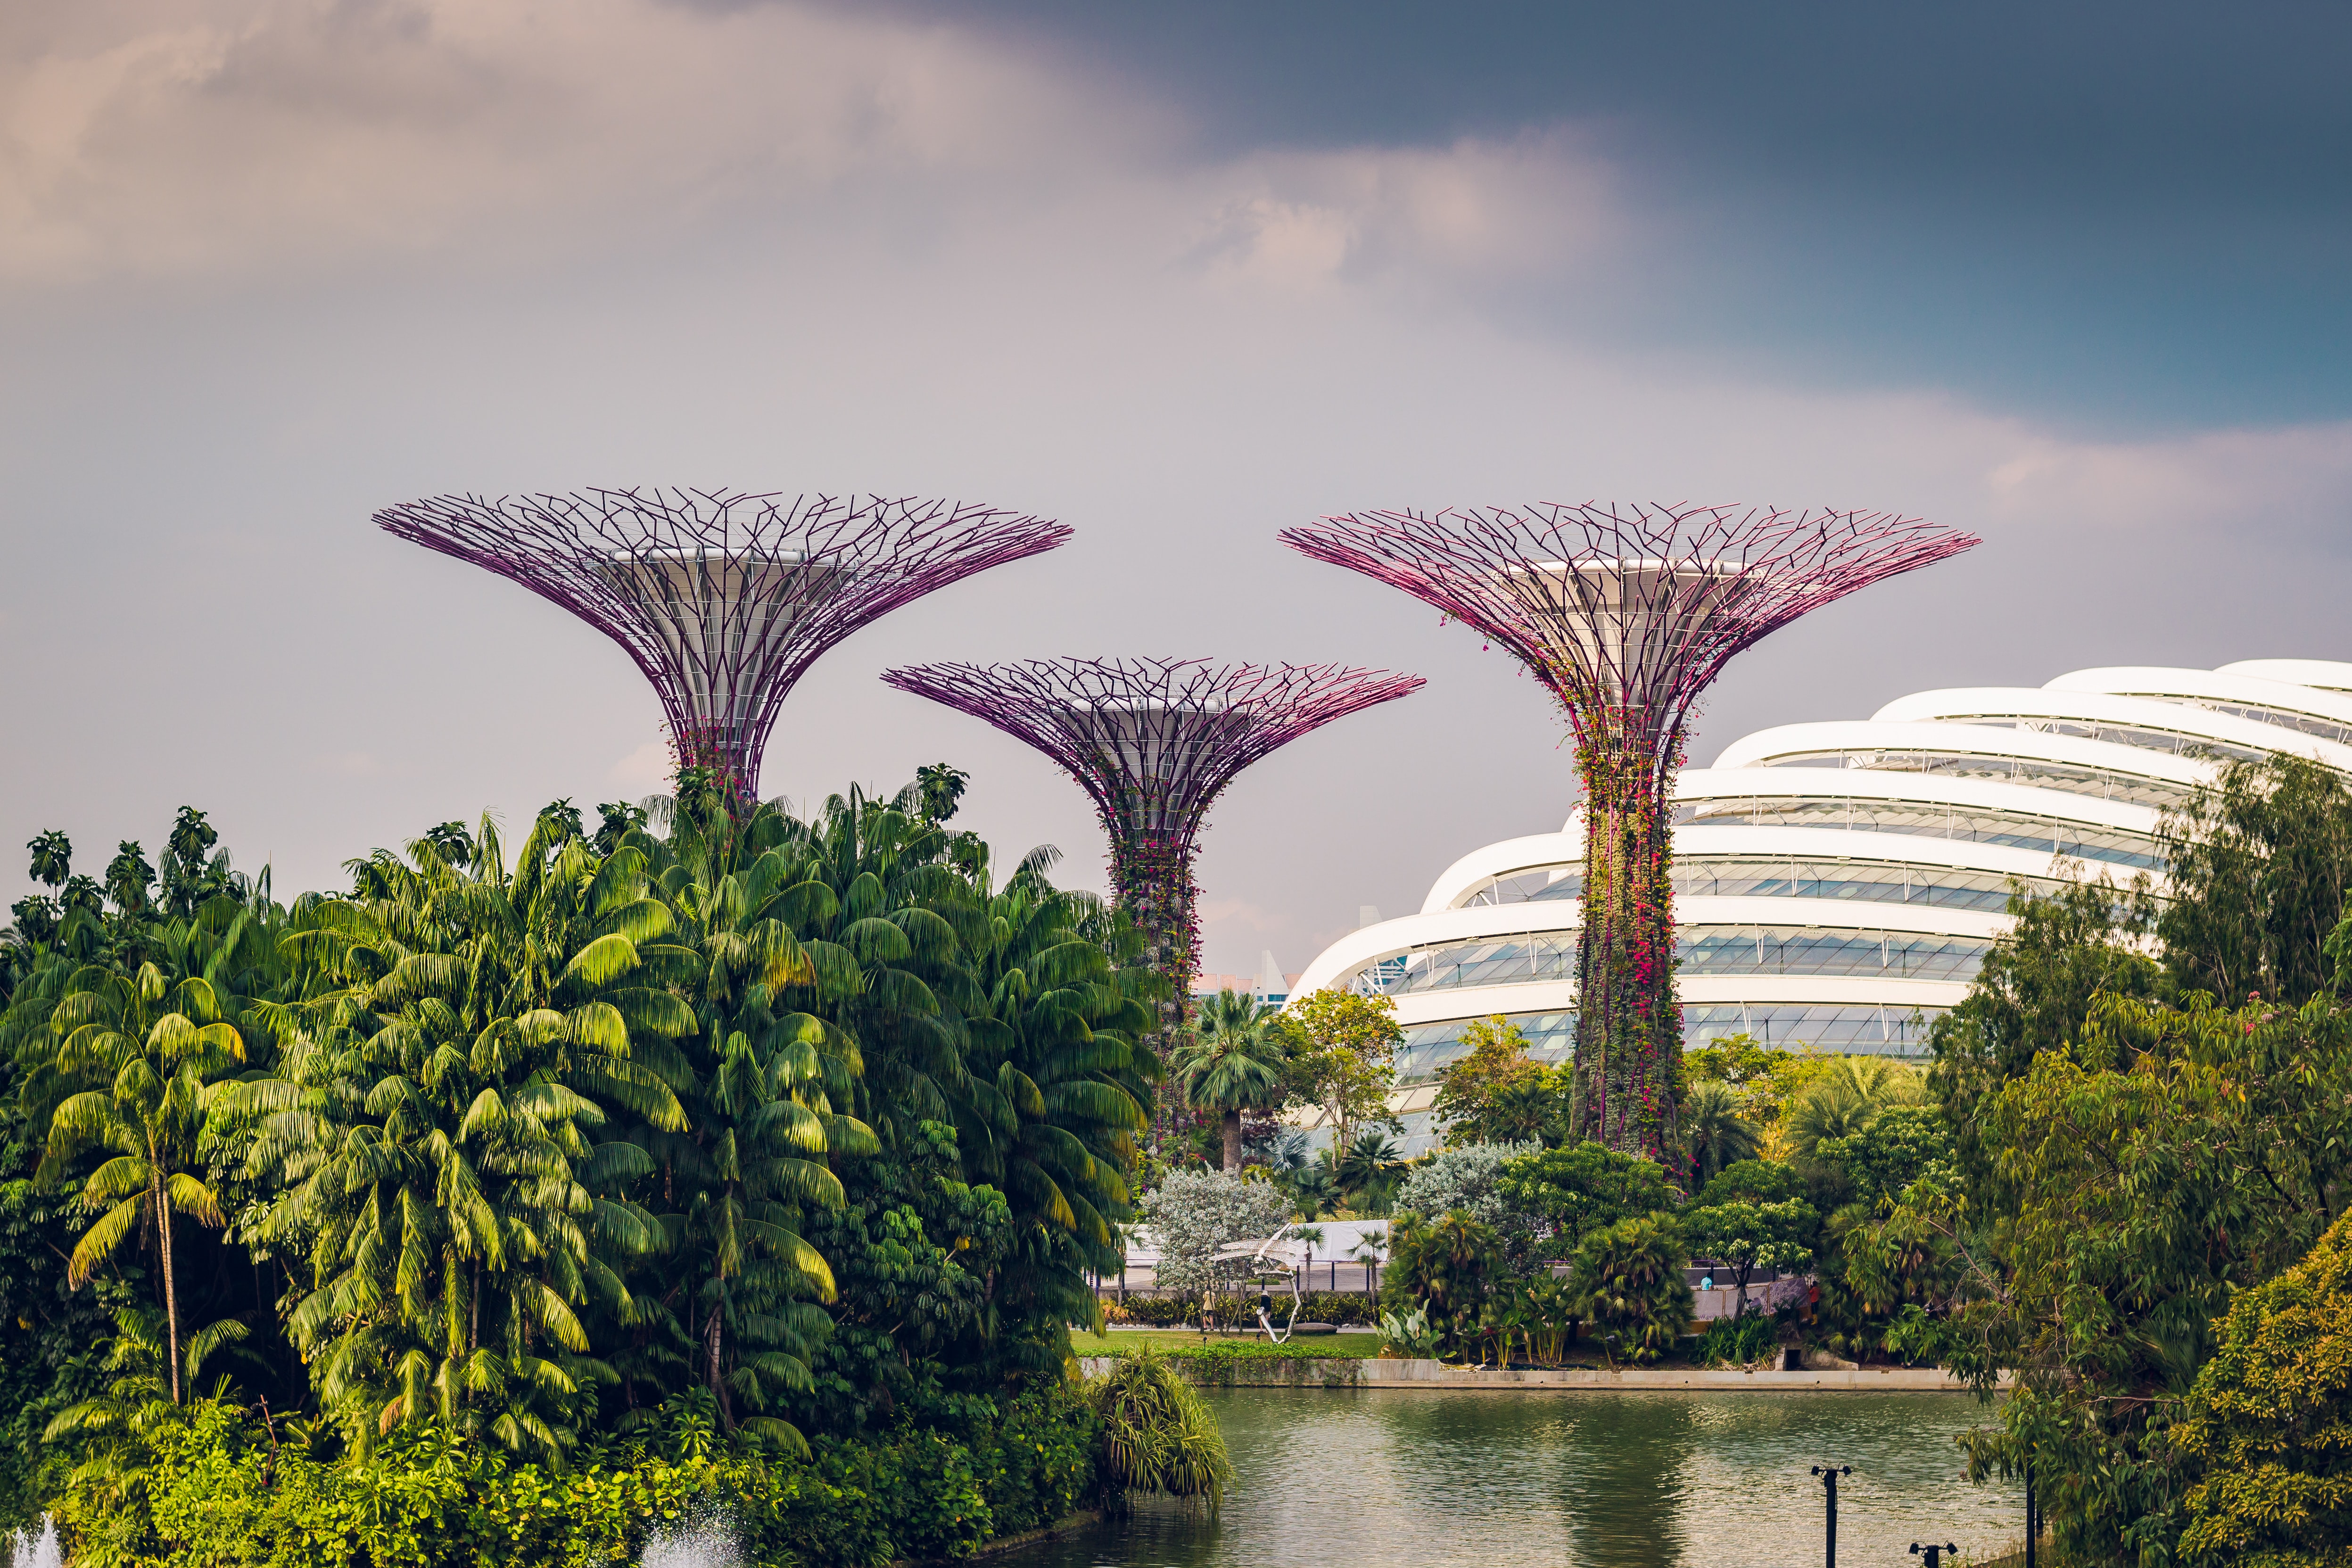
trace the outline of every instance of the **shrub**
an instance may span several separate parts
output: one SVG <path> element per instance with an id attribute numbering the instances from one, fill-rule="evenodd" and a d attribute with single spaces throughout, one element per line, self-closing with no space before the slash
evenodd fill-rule
<path id="1" fill-rule="evenodd" d="M 1171 1171 L 1141 1204 L 1141 1215 L 1161 1253 L 1157 1276 L 1160 1285 L 1180 1290 L 1198 1290 L 1220 1281 L 1217 1248 L 1234 1241 L 1268 1237 L 1288 1220 L 1288 1205 L 1283 1194 L 1267 1183 L 1248 1181 L 1222 1172 Z"/>
<path id="2" fill-rule="evenodd" d="M 1774 1319 L 1762 1313 L 1751 1313 L 1737 1318 L 1719 1318 L 1711 1322 L 1700 1337 L 1696 1353 L 1707 1367 L 1725 1365 L 1750 1366 L 1779 1348 L 1779 1330 Z"/>
<path id="3" fill-rule="evenodd" d="M 1566 1257 L 1589 1236 L 1623 1219 L 1671 1209 L 1675 1201 L 1662 1168 L 1655 1163 L 1590 1142 L 1524 1155 L 1510 1162 L 1499 1177 L 1499 1192 L 1506 1202 L 1544 1226 L 1552 1244 L 1547 1256 Z"/>
<path id="4" fill-rule="evenodd" d="M 1453 1347 L 1459 1350 L 1477 1328 L 1492 1281 L 1504 1271 L 1500 1243 L 1494 1231 L 1465 1211 L 1455 1210 L 1432 1224 L 1412 1215 L 1402 1216 L 1391 1230 L 1390 1259 L 1381 1294 L 1384 1310 L 1402 1312 L 1420 1307 Z"/>
<path id="5" fill-rule="evenodd" d="M 584 1447 L 560 1473 L 435 1426 L 394 1431 L 365 1459 L 315 1457 L 285 1425 L 274 1435 L 230 1405 L 200 1400 L 151 1429 L 143 1483 L 118 1489 L 85 1482 L 68 1489 L 53 1508 L 77 1568 L 356 1568 L 515 1562 L 573 1567 L 634 1561 L 652 1530 L 713 1507 L 726 1514 L 751 1563 L 876 1566 L 900 1559 L 968 1556 L 993 1538 L 1061 1519 L 1095 1489 L 1096 1425 L 1092 1413 L 1070 1387 L 1058 1384 L 1007 1400 L 962 1398 L 940 1427 L 911 1427 L 867 1443 L 816 1437 L 807 1461 L 762 1453 L 677 1424 L 647 1439 Z"/>
<path id="6" fill-rule="evenodd" d="M 1534 1237 L 1527 1216 L 1508 1200 L 1502 1189 L 1501 1177 L 1507 1163 L 1538 1146 L 1520 1143 L 1485 1143 L 1442 1151 L 1410 1169 L 1391 1204 L 1393 1215 L 1416 1215 L 1428 1221 L 1455 1211 L 1462 1210 L 1494 1231 L 1507 1252 L 1523 1258 Z"/>
<path id="7" fill-rule="evenodd" d="M 1656 1215 L 1626 1219 L 1586 1237 L 1573 1261 L 1572 1283 L 1578 1306 L 1601 1334 L 1618 1333 L 1624 1356 L 1635 1362 L 1655 1362 L 1690 1328 L 1694 1316 L 1694 1296 L 1683 1276 L 1685 1250 L 1671 1220 Z"/>
<path id="8" fill-rule="evenodd" d="M 1205 1502 L 1212 1512 L 1218 1508 L 1232 1472 L 1220 1430 L 1198 1395 L 1167 1359 L 1146 1348 L 1140 1355 L 1125 1359 L 1087 1387 L 1086 1397 L 1099 1425 L 1098 1485 L 1107 1506 L 1123 1510 L 1130 1494 L 1138 1491 Z"/>

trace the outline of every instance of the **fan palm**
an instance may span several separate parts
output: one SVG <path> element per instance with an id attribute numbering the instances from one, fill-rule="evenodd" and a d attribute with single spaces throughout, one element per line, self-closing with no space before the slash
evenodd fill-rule
<path id="1" fill-rule="evenodd" d="M 1921 1074 L 1904 1064 L 1881 1058 L 1846 1056 L 1833 1058 L 1800 1098 L 1790 1118 L 1795 1151 L 1809 1156 L 1822 1140 L 1850 1136 L 1863 1130 L 1888 1106 L 1919 1103 L 1925 1096 Z"/>
<path id="2" fill-rule="evenodd" d="M 1363 1213 L 1383 1213 L 1404 1168 L 1404 1159 L 1386 1132 L 1375 1131 L 1357 1136 L 1339 1163 L 1339 1184 L 1357 1200 L 1357 1207 Z"/>
<path id="3" fill-rule="evenodd" d="M 1680 1116 L 1686 1152 L 1692 1166 L 1692 1191 L 1696 1193 L 1728 1164 L 1755 1157 L 1763 1146 L 1763 1131 L 1742 1116 L 1739 1095 L 1728 1084 L 1709 1079 L 1693 1087 Z"/>
<path id="4" fill-rule="evenodd" d="M 1277 1026 L 1281 1008 L 1227 988 L 1202 1004 L 1192 1035 L 1175 1052 L 1170 1065 L 1188 1105 L 1220 1114 L 1223 1125 L 1223 1169 L 1237 1173 L 1242 1164 L 1242 1118 L 1244 1110 L 1274 1108 L 1282 1101 L 1287 1054 Z"/>

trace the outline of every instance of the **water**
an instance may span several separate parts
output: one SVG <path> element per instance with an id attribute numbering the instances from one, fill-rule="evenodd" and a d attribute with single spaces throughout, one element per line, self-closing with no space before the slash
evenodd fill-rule
<path id="1" fill-rule="evenodd" d="M 11 1568 L 59 1568 L 61 1558 L 60 1543 L 53 1521 L 45 1516 L 38 1532 L 20 1531 L 5 1542 L 7 1561 Z"/>
<path id="2" fill-rule="evenodd" d="M 1807 1472 L 1813 1464 L 1852 1465 L 1840 1488 L 1839 1563 L 1847 1565 L 1918 1563 L 1906 1551 L 1912 1541 L 1958 1543 L 1965 1552 L 1989 1558 L 2022 1538 L 2022 1496 L 2013 1486 L 1969 1486 L 1953 1436 L 1993 1414 L 1969 1395 L 1944 1394 L 1568 1394 L 1241 1389 L 1204 1394 L 1223 1426 L 1238 1480 L 1217 1521 L 1164 1506 L 993 1560 L 1003 1568 L 1232 1568 L 1252 1565 L 1426 1568 L 1507 1563 L 1602 1568 L 1738 1568 L 1822 1563 L 1823 1488 Z"/>

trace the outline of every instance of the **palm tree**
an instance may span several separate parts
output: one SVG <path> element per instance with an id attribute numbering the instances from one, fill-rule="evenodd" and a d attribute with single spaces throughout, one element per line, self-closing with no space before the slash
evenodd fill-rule
<path id="1" fill-rule="evenodd" d="M 1328 1147 L 1318 1152 L 1318 1159 L 1300 1167 L 1288 1179 L 1286 1189 L 1297 1216 L 1309 1223 L 1337 1211 L 1341 1202 L 1341 1190 L 1331 1152 Z"/>
<path id="2" fill-rule="evenodd" d="M 1860 1131 L 1889 1106 L 1920 1103 L 1925 1092 L 1921 1075 L 1914 1068 L 1884 1058 L 1845 1056 L 1832 1059 L 1799 1100 L 1790 1119 L 1795 1152 L 1809 1156 L 1822 1139 L 1846 1137 Z"/>
<path id="3" fill-rule="evenodd" d="M 583 1386 L 614 1375 L 590 1350 L 579 1312 L 592 1300 L 628 1310 L 615 1258 L 657 1247 L 661 1230 L 642 1209 L 592 1194 L 579 1178 L 583 1166 L 628 1155 L 586 1141 L 616 1110 L 667 1129 L 682 1127 L 685 1112 L 667 1081 L 635 1057 L 638 1047 L 692 1029 L 691 1013 L 646 980 L 690 955 L 657 942 L 670 924 L 666 907 L 646 896 L 644 854 L 630 847 L 599 858 L 562 819 L 542 814 L 509 872 L 495 827 L 486 819 L 457 866 L 431 837 L 352 865 L 355 895 L 299 905 L 286 946 L 303 969 L 297 1001 L 258 1008 L 286 1048 L 286 1069 L 274 1079 L 236 1086 L 224 1105 L 255 1123 L 250 1168 L 289 1184 L 263 1226 L 264 1237 L 310 1256 L 311 1280 L 289 1325 L 329 1407 L 362 1447 L 378 1430 L 437 1416 L 457 1432 L 481 1429 L 508 1447 L 559 1456 L 588 1407 Z"/>
<path id="4" fill-rule="evenodd" d="M 173 1401 L 182 1400 L 181 1325 L 172 1216 L 184 1214 L 215 1228 L 225 1223 L 216 1190 L 188 1168 L 197 1163 L 215 1082 L 246 1060 L 246 1042 L 236 1026 L 223 1016 L 218 992 L 199 974 L 167 983 L 163 971 L 151 961 L 130 974 L 95 964 L 79 970 L 48 1017 L 49 1029 L 63 1037 L 45 1074 L 53 1085 L 103 1079 L 108 1086 L 68 1094 L 56 1105 L 37 1179 L 54 1184 L 84 1151 L 107 1148 L 115 1155 L 90 1175 L 79 1199 L 85 1210 L 105 1210 L 85 1231 L 68 1262 L 68 1281 L 77 1287 L 118 1252 L 134 1230 L 142 1228 L 154 1239 L 163 1289 L 167 1331 L 165 1348 Z"/>
<path id="5" fill-rule="evenodd" d="M 1284 1096 L 1283 1070 L 1288 1057 L 1277 1027 L 1281 1008 L 1227 988 L 1202 1004 L 1191 1037 L 1175 1052 L 1171 1064 L 1189 1106 L 1220 1113 L 1223 1121 L 1223 1168 L 1230 1173 L 1242 1169 L 1242 1112 L 1279 1105 Z"/>
<path id="6" fill-rule="evenodd" d="M 1116 969 L 1103 945 L 1081 934 L 1087 924 L 1125 918 L 1045 883 L 1042 858 L 1032 855 L 987 904 L 989 937 L 977 970 L 989 1002 L 986 1015 L 967 1019 L 974 1076 L 990 1075 L 1004 1116 L 994 1139 L 966 1162 L 969 1172 L 1002 1185 L 1029 1238 L 1000 1277 L 1000 1299 L 1023 1308 L 1050 1308 L 1055 1323 L 1088 1321 L 1098 1309 L 1085 1276 L 1114 1272 L 1123 1261 L 1118 1223 L 1129 1217 L 1138 1136 L 1148 1127 L 1154 1059 L 1140 1043 L 1154 1021 L 1132 970 Z M 1031 1346 L 1033 1359 L 1057 1363 L 1065 1346 Z"/>
<path id="7" fill-rule="evenodd" d="M 1381 1131 L 1376 1130 L 1360 1134 L 1339 1163 L 1336 1172 L 1339 1182 L 1361 1214 L 1385 1215 L 1405 1163 L 1396 1145 Z"/>
<path id="8" fill-rule="evenodd" d="M 782 994 L 814 996 L 823 989 L 817 961 L 793 927 L 819 928 L 837 911 L 839 900 L 789 851 L 806 836 L 772 805 L 740 811 L 713 790 L 689 791 L 667 810 L 670 837 L 656 841 L 613 807 L 604 812 L 621 847 L 645 852 L 676 925 L 669 942 L 692 956 L 676 973 L 699 1026 L 655 1058 L 688 1108 L 688 1125 L 672 1130 L 643 1122 L 584 1174 L 592 1184 L 659 1194 L 668 1286 L 639 1305 L 637 1328 L 659 1320 L 674 1342 L 689 1344 L 719 1422 L 797 1449 L 806 1447 L 796 1428 L 764 1413 L 782 1394 L 812 1388 L 811 1357 L 831 1323 L 813 1302 L 835 1299 L 832 1267 L 803 1234 L 806 1209 L 841 1207 L 845 1191 L 826 1157 L 874 1153 L 880 1144 L 866 1125 L 833 1109 L 852 1098 L 863 1065 L 854 1040 L 816 1016 L 780 1005 Z M 853 972 L 837 960 L 828 964 L 838 979 Z"/>
<path id="9" fill-rule="evenodd" d="M 1727 1084 L 1711 1079 L 1693 1086 L 1680 1117 L 1686 1153 L 1691 1162 L 1694 1194 L 1727 1165 L 1756 1156 L 1763 1145 L 1763 1131 L 1742 1116 L 1739 1095 Z"/>

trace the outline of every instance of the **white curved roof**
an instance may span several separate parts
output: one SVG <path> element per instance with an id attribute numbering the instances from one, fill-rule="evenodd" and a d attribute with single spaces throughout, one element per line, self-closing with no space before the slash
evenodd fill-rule
<path id="1" fill-rule="evenodd" d="M 1881 1021 L 1887 1048 L 1919 1050 L 1917 1020 L 1963 998 L 1979 951 L 2006 927 L 2000 889 L 2070 873 L 2073 858 L 2122 879 L 2160 867 L 2159 809 L 2211 779 L 2226 758 L 2289 751 L 2352 773 L 2352 663 L 2258 659 L 2208 671 L 2121 666 L 2068 672 L 2038 688 L 1983 687 L 1923 691 L 1886 704 L 1869 719 L 1774 726 L 1731 742 L 1710 767 L 1683 772 L 1675 789 L 1675 916 L 1687 967 L 1677 983 L 1687 1017 L 1776 1031 L 1768 1043 L 1782 1044 Z M 1440 1061 L 1467 1020 L 1502 1013 L 1540 1029 L 1556 1056 L 1575 1005 L 1573 948 L 1580 924 L 1581 818 L 1573 812 L 1559 831 L 1503 840 L 1467 852 L 1438 877 L 1418 913 L 1349 933 L 1309 963 L 1293 994 L 1334 985 L 1387 992 L 1394 997 L 1419 1073 Z M 1751 939 L 1759 953 L 1751 972 L 1725 972 Z"/>

